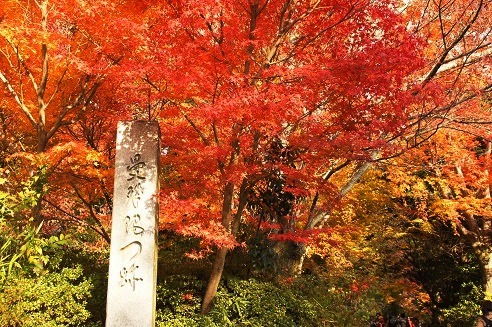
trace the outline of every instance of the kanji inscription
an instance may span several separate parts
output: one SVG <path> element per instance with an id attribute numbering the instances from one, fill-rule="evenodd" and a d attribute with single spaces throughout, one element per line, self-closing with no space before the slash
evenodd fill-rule
<path id="1" fill-rule="evenodd" d="M 106 326 L 145 327 L 155 326 L 155 299 L 157 256 L 157 231 L 158 209 L 156 193 L 158 193 L 159 133 L 157 122 L 135 121 L 133 122 L 119 122 L 118 126 L 115 168 L 115 186 L 113 204 L 110 261 L 108 284 L 107 315 Z"/>

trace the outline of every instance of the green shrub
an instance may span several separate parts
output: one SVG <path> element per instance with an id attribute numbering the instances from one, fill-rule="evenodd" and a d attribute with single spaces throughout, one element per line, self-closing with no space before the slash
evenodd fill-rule
<path id="1" fill-rule="evenodd" d="M 77 326 L 86 326 L 85 322 L 91 316 L 85 307 L 92 287 L 90 281 L 82 278 L 82 268 L 65 268 L 58 272 L 51 272 L 38 277 L 32 277 L 17 275 L 12 275 L 6 282 L 0 295 L 0 326 L 11 327 L 21 326 L 26 327 Z"/>
<path id="2" fill-rule="evenodd" d="M 480 306 L 481 300 L 483 299 L 484 295 L 481 289 L 472 283 L 469 283 L 462 285 L 462 289 L 460 299 L 458 303 L 452 307 L 448 308 L 442 310 L 443 321 L 442 326 L 475 326 L 478 315 L 481 313 Z"/>
<path id="3" fill-rule="evenodd" d="M 228 279 L 220 286 L 214 301 L 214 306 L 211 312 L 205 316 L 199 314 L 201 296 L 206 283 L 190 276 L 172 276 L 158 284 L 157 309 L 157 326 L 189 327 L 230 326 L 256 326 L 260 327 L 277 326 L 287 327 L 292 326 L 318 326 L 318 314 L 313 304 L 300 294 L 296 294 L 290 287 L 277 285 L 252 279 L 242 280 L 234 278 Z"/>
<path id="4" fill-rule="evenodd" d="M 64 234 L 44 236 L 41 230 L 44 222 L 35 222 L 31 215 L 33 210 L 39 202 L 45 190 L 45 179 L 46 167 L 40 167 L 38 173 L 21 183 L 19 188 L 16 192 L 8 187 L 1 187 L 9 180 L 0 176 L 0 282 L 4 283 L 12 272 L 41 274 L 49 264 L 56 266 L 63 252 L 62 247 L 67 244 L 67 238 Z M 9 192 L 2 191 L 7 189 Z"/>
<path id="5" fill-rule="evenodd" d="M 354 289 L 350 278 L 332 277 L 311 275 L 305 275 L 295 281 L 293 286 L 297 293 L 302 294 L 316 309 L 318 313 L 318 323 L 322 326 L 366 326 L 374 315 L 380 310 L 384 303 L 382 298 L 377 289 L 376 284 L 365 287 Z"/>
<path id="6" fill-rule="evenodd" d="M 89 280 L 92 286 L 91 294 L 87 301 L 85 308 L 91 313 L 91 317 L 84 326 L 88 327 L 91 326 L 104 326 L 106 314 L 106 310 L 108 271 L 109 248 L 100 249 L 84 246 L 84 243 L 76 241 L 77 234 L 74 234 L 69 245 L 64 247 L 63 254 L 59 264 L 60 268 L 69 268 L 79 266 L 82 268 L 82 276 Z"/>
<path id="7" fill-rule="evenodd" d="M 203 282 L 191 276 L 175 275 L 177 276 L 169 276 L 165 279 L 157 284 L 157 301 L 156 322 L 158 326 L 162 327 L 166 326 L 187 327 L 198 326 L 198 321 L 202 318 L 198 315 L 200 308 L 200 292 L 204 285 Z"/>
<path id="8" fill-rule="evenodd" d="M 313 304 L 302 294 L 296 293 L 294 289 L 289 286 L 278 286 L 271 283 L 261 282 L 253 279 L 245 280 L 231 279 L 226 283 L 228 292 L 218 299 L 216 307 L 211 314 L 217 316 L 218 318 L 223 317 L 225 312 L 229 312 L 230 319 L 233 326 L 317 326 L 318 314 Z M 222 289 L 222 294 L 226 289 Z"/>

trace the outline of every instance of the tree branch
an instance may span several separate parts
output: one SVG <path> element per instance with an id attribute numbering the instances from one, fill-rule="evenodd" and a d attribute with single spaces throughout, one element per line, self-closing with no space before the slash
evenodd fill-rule
<path id="1" fill-rule="evenodd" d="M 12 86 L 10 82 L 3 73 L 3 72 L 0 71 L 0 79 L 4 84 L 7 88 L 8 90 L 14 98 L 16 102 L 19 106 L 20 108 L 27 117 L 33 126 L 33 127 L 37 128 L 37 123 L 36 121 L 30 112 L 29 109 L 20 98 Z"/>

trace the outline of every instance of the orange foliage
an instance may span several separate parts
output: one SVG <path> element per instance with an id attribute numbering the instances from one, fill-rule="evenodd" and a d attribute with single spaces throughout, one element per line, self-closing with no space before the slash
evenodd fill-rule
<path id="1" fill-rule="evenodd" d="M 5 115 L 19 117 L 7 131 L 29 151 L 48 152 L 55 185 L 51 197 L 60 199 L 52 202 L 64 212 L 59 202 L 70 193 L 76 202 L 94 210 L 93 202 L 100 198 L 109 206 L 108 191 L 113 132 L 116 119 L 158 119 L 162 130 L 163 158 L 161 223 L 189 235 L 202 235 L 208 244 L 234 246 L 233 237 L 244 216 L 250 192 L 276 174 L 285 179 L 285 190 L 299 199 L 290 215 L 294 221 L 289 235 L 299 235 L 326 223 L 334 207 L 366 170 L 364 163 L 397 155 L 426 141 L 439 127 L 458 128 L 485 136 L 486 132 L 477 123 L 490 119 L 490 112 L 482 109 L 482 96 L 491 90 L 490 61 L 490 7 L 487 0 L 475 2 L 453 1 L 443 3 L 383 1 L 214 1 L 204 0 L 140 1 L 19 1 L 3 0 L 0 17 L 0 76 L 3 84 L 0 108 Z M 272 145 L 279 140 L 293 155 L 271 156 Z M 73 153 L 68 142 L 76 142 L 81 152 Z M 75 158 L 58 158 L 56 154 L 74 153 Z M 103 152 L 105 159 L 95 156 L 91 151 Z M 22 138 L 12 130 L 23 130 Z M 214 240 L 213 233 L 225 235 Z"/>

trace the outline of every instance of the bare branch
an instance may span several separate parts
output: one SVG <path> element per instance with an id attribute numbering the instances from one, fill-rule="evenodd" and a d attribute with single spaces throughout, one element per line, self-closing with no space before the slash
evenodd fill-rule
<path id="1" fill-rule="evenodd" d="M 7 88 L 8 90 L 14 98 L 16 102 L 27 117 L 31 123 L 35 128 L 37 127 L 37 123 L 36 121 L 30 112 L 29 109 L 22 100 L 21 100 L 9 81 L 4 74 L 0 70 L 0 79 L 4 84 Z"/>
<path id="2" fill-rule="evenodd" d="M 452 49 L 454 49 L 464 38 L 472 26 L 478 18 L 483 6 L 483 0 L 480 0 L 479 5 L 470 21 L 466 25 L 459 34 L 449 46 L 445 46 L 443 51 L 437 62 L 430 71 L 424 79 L 422 84 L 422 88 L 435 77 L 438 72 L 440 71 L 448 56 Z"/>
<path id="3" fill-rule="evenodd" d="M 74 184 L 71 184 L 71 185 L 78 197 L 82 202 L 89 210 L 90 215 L 93 220 L 99 228 L 102 234 L 104 239 L 109 243 L 110 243 L 110 237 L 108 233 L 106 231 L 100 220 L 94 211 L 93 205 L 87 200 L 85 199 L 78 189 Z"/>
<path id="4" fill-rule="evenodd" d="M 186 120 L 191 126 L 198 134 L 202 140 L 205 145 L 210 145 L 210 143 L 206 137 L 198 127 L 189 117 L 184 111 L 183 109 L 179 107 L 179 105 L 178 104 L 179 110 L 183 116 Z"/>

